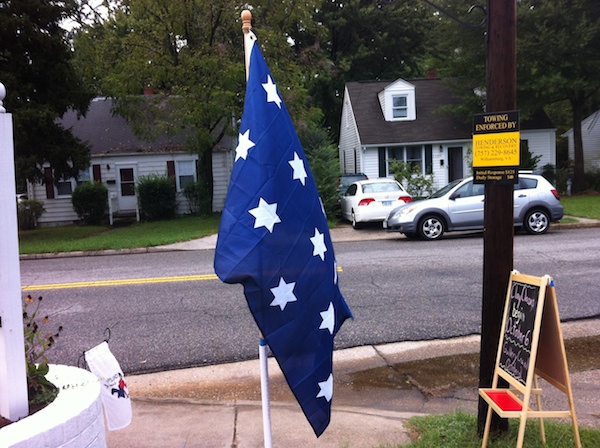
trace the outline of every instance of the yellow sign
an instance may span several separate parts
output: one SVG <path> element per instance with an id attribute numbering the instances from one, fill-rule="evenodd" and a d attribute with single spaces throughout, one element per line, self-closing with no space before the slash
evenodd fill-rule
<path id="1" fill-rule="evenodd" d="M 508 132 L 482 134 L 477 134 L 473 135 L 473 167 L 495 167 L 504 166 L 502 167 L 513 166 L 518 167 L 520 163 L 520 131 Z"/>

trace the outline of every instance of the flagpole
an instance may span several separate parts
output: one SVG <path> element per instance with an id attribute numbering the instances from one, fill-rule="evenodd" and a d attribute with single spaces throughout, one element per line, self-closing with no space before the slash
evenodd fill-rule
<path id="1" fill-rule="evenodd" d="M 259 335 L 259 354 L 261 381 L 262 412 L 263 420 L 264 448 L 272 448 L 272 434 L 271 425 L 270 402 L 268 367 L 268 345 L 260 332 Z M 248 80 L 249 72 L 249 66 L 251 50 L 255 40 L 254 34 L 250 32 L 252 16 L 251 11 L 245 10 L 241 13 L 242 23 L 242 28 L 244 35 L 245 64 L 246 72 L 246 80 Z"/>

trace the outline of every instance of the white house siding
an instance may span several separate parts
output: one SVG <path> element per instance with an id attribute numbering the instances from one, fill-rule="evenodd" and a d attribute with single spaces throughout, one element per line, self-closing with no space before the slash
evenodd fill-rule
<path id="1" fill-rule="evenodd" d="M 521 140 L 527 140 L 529 151 L 535 156 L 539 155 L 541 157 L 537 165 L 537 169 L 542 169 L 545 165 L 550 164 L 556 167 L 556 131 L 547 129 L 543 130 L 527 130 L 519 132 Z"/>
<path id="2" fill-rule="evenodd" d="M 234 160 L 234 152 L 230 151 L 218 151 L 213 153 L 212 161 L 213 181 L 213 212 L 220 212 L 223 210 L 227 193 Z"/>
<path id="3" fill-rule="evenodd" d="M 600 112 L 599 110 L 582 121 L 582 125 L 581 127 L 583 147 L 584 163 L 585 170 L 588 171 L 595 169 L 600 169 Z M 569 159 L 574 160 L 574 146 L 573 129 L 571 129 L 562 135 L 568 137 L 568 149 Z"/>
<path id="4" fill-rule="evenodd" d="M 343 173 L 352 173 L 363 172 L 368 175 L 365 171 L 366 169 L 362 164 L 363 161 L 360 142 L 357 127 L 354 119 L 354 115 L 348 97 L 348 91 L 345 92 L 342 114 L 341 126 L 345 131 L 340 132 L 339 151 L 340 168 Z"/>
<path id="5" fill-rule="evenodd" d="M 78 217 L 73 208 L 70 197 L 62 197 L 46 200 L 46 193 L 45 186 L 40 184 L 36 184 L 33 189 L 34 193 L 34 198 L 29 198 L 44 202 L 44 207 L 45 211 L 38 221 L 38 225 L 43 226 L 53 226 L 69 224 L 78 220 Z"/>

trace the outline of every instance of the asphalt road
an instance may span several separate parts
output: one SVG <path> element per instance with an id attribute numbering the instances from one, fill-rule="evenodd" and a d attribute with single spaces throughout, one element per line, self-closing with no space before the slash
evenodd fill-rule
<path id="1" fill-rule="evenodd" d="M 163 370 L 249 359 L 257 357 L 258 333 L 248 309 L 240 286 L 223 284 L 215 277 L 212 266 L 214 250 L 32 260 L 22 260 L 21 265 L 22 285 L 31 289 L 32 297 L 43 296 L 41 315 L 49 314 L 49 332 L 61 324 L 64 329 L 55 348 L 48 352 L 50 362 L 77 365 L 83 352 L 106 338 L 105 328 L 110 328 L 110 347 L 126 373 Z M 410 340 L 427 340 L 479 333 L 481 312 L 483 243 L 482 234 L 466 235 L 451 234 L 438 242 L 409 241 L 402 237 L 380 241 L 335 243 L 341 289 L 355 316 L 355 320 L 346 322 L 336 338 L 336 348 Z M 545 236 L 517 235 L 514 240 L 514 268 L 524 273 L 537 276 L 548 274 L 555 278 L 561 320 L 568 320 L 600 316 L 600 228 L 552 230 Z"/>

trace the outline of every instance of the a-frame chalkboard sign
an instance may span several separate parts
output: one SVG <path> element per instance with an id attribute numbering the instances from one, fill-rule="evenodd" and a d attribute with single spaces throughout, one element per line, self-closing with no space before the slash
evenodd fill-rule
<path id="1" fill-rule="evenodd" d="M 486 447 L 489 436 L 492 412 L 496 412 L 501 418 L 520 418 L 520 423 L 516 448 L 522 448 L 527 418 L 539 418 L 542 443 L 546 443 L 543 418 L 571 418 L 575 443 L 578 448 L 581 446 L 572 393 L 553 280 L 549 276 L 537 277 L 526 275 L 512 271 L 507 293 L 502 326 L 492 387 L 487 389 L 479 389 L 479 394 L 489 405 L 483 438 L 482 448 Z M 542 391 L 539 387 L 538 377 L 543 378 L 566 395 L 569 410 L 542 410 Z M 497 388 L 499 377 L 509 382 L 509 388 Z M 530 409 L 530 401 L 533 394 L 536 399 L 536 410 Z"/>

